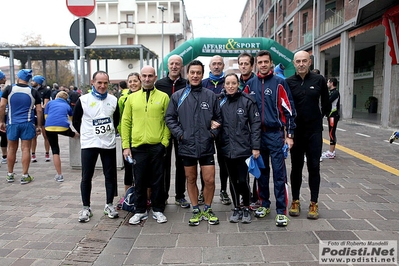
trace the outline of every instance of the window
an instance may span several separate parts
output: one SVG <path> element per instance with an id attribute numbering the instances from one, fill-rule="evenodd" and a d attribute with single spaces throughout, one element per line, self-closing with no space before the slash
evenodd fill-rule
<path id="1" fill-rule="evenodd" d="M 307 32 L 308 18 L 308 14 L 307 12 L 303 14 L 303 17 L 302 22 L 303 20 L 302 29 L 302 34 L 308 33 Z"/>
<path id="2" fill-rule="evenodd" d="M 127 28 L 133 28 L 133 23 L 134 25 L 133 18 L 133 14 L 127 14 L 126 17 L 126 22 Z"/>
<path id="3" fill-rule="evenodd" d="M 293 22 L 291 22 L 290 24 L 289 22 L 289 26 L 288 41 L 289 43 L 292 42 L 293 30 Z"/>

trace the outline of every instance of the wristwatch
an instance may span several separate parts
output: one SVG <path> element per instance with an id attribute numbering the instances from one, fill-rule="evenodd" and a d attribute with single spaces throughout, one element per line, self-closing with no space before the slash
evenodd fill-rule
<path id="1" fill-rule="evenodd" d="M 293 139 L 294 138 L 294 134 L 287 134 L 287 138 Z"/>

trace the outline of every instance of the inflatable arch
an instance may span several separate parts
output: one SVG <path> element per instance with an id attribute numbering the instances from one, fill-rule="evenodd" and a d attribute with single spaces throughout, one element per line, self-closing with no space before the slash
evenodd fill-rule
<path id="1" fill-rule="evenodd" d="M 286 67 L 284 73 L 287 78 L 295 73 L 295 69 L 292 62 L 294 54 L 274 40 L 266 38 L 195 38 L 185 42 L 171 52 L 163 58 L 163 69 L 166 77 L 167 67 L 167 62 L 170 56 L 177 54 L 183 58 L 183 64 L 186 65 L 191 61 L 200 56 L 210 56 L 219 55 L 225 57 L 236 57 L 243 52 L 247 52 L 254 55 L 261 50 L 267 50 L 271 53 L 274 65 L 281 63 Z M 158 73 L 162 73 L 162 65 L 159 66 Z M 162 75 L 158 75 L 159 78 Z"/>

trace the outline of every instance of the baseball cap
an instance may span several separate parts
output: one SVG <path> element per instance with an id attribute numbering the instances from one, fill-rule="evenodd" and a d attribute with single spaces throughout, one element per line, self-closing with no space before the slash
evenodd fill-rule
<path id="1" fill-rule="evenodd" d="M 29 81 L 32 77 L 32 70 L 30 69 L 24 69 L 20 70 L 17 74 L 17 77 L 20 79 L 25 80 L 23 81 L 29 82 Z"/>
<path id="2" fill-rule="evenodd" d="M 33 77 L 32 80 L 41 85 L 42 85 L 45 80 L 45 79 L 44 77 L 40 75 L 37 75 Z"/>

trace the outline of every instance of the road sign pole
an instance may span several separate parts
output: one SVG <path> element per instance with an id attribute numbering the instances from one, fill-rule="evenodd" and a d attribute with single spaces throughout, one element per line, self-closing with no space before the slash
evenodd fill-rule
<path id="1" fill-rule="evenodd" d="M 84 25 L 84 18 L 79 18 L 79 24 L 80 46 L 80 61 L 81 79 L 81 84 L 82 90 L 85 83 L 85 51 L 84 47 L 85 47 Z"/>

